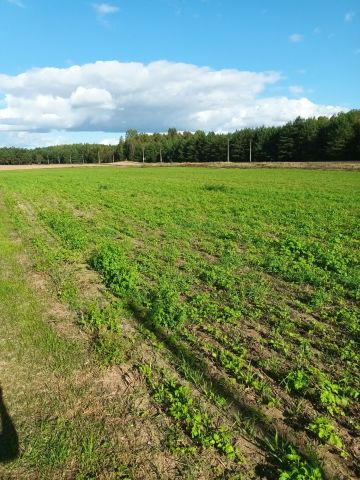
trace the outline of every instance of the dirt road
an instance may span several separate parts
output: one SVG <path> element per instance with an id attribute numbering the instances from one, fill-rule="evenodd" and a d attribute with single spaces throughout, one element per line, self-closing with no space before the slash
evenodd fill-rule
<path id="1" fill-rule="evenodd" d="M 332 170 L 360 170 L 360 162 L 266 162 L 238 163 L 218 162 L 196 163 L 145 163 L 126 161 L 100 164 L 97 163 L 87 164 L 54 164 L 8 165 L 0 165 L 0 171 L 20 170 L 45 169 L 72 168 L 113 167 L 177 167 L 199 167 L 222 168 L 274 168 L 309 169 Z"/>

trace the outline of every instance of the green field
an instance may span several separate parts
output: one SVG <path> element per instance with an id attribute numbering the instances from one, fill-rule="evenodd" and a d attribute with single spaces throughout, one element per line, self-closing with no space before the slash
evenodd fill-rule
<path id="1" fill-rule="evenodd" d="M 20 456 L 0 465 L 0 477 L 6 479 L 286 479 L 357 478 L 359 474 L 359 393 L 360 207 L 360 172 L 280 169 L 124 168 L 105 168 L 0 172 L 0 256 L 1 382 L 7 407 L 16 427 L 20 445 Z"/>

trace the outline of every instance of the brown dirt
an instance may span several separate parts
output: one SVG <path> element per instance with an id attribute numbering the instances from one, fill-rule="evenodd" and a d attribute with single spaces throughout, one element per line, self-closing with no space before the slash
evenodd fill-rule
<path id="1" fill-rule="evenodd" d="M 127 161 L 99 164 L 54 164 L 8 165 L 0 165 L 0 171 L 43 169 L 74 168 L 110 167 L 195 167 L 218 168 L 238 168 L 242 169 L 265 168 L 309 169 L 316 170 L 360 170 L 360 162 L 355 161 L 343 162 L 260 162 L 244 163 L 224 162 L 184 163 L 146 163 Z"/>
<path id="2" fill-rule="evenodd" d="M 79 168 L 104 167 L 119 166 L 123 167 L 130 166 L 139 166 L 140 164 L 136 162 L 129 162 L 126 161 L 122 162 L 98 164 L 97 163 L 91 164 L 51 164 L 49 165 L 45 164 L 11 165 L 0 165 L 0 171 L 22 170 L 43 169 L 47 169 L 70 168 Z"/>

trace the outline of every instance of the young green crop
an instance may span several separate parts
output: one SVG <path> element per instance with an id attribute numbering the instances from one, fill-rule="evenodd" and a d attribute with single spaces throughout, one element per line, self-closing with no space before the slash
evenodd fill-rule
<path id="1" fill-rule="evenodd" d="M 318 438 L 323 442 L 335 446 L 341 450 L 343 446 L 343 443 L 341 439 L 335 432 L 335 427 L 329 422 L 328 418 L 323 416 L 319 416 L 314 419 L 308 426 L 308 428 L 311 432 L 315 433 Z"/>
<path id="2" fill-rule="evenodd" d="M 152 374 L 152 369 L 147 365 L 141 365 L 140 371 L 151 385 L 154 399 L 162 405 L 173 419 L 185 430 L 194 441 L 204 447 L 214 447 L 231 460 L 235 460 L 239 461 L 241 458 L 240 453 L 233 444 L 231 432 L 222 426 L 216 428 L 208 414 L 198 406 L 191 395 L 189 388 L 180 384 L 173 379 L 164 377 L 160 384 L 154 385 Z"/>
<path id="3" fill-rule="evenodd" d="M 356 335 L 359 324 L 359 231 L 358 172 L 323 171 L 192 169 L 107 169 L 19 172 L 0 176 L 0 190 L 19 230 L 28 241 L 36 269 L 47 275 L 58 298 L 72 308 L 89 338 L 99 364 L 106 365 L 128 362 L 130 355 L 147 356 L 159 354 L 163 362 L 177 371 L 179 387 L 186 378 L 191 392 L 178 391 L 184 403 L 194 388 L 201 401 L 211 403 L 228 426 L 236 414 L 242 417 L 229 431 L 232 436 L 238 425 L 254 439 L 264 439 L 267 431 L 279 428 L 294 438 L 310 441 L 317 433 L 298 421 L 295 431 L 294 421 L 304 408 L 311 408 L 313 418 L 332 415 L 348 433 L 342 440 L 349 457 L 346 464 L 339 456 L 334 467 L 353 475 L 353 456 L 347 444 L 356 427 L 355 402 L 358 390 Z M 316 478 L 317 472 L 293 451 L 283 450 L 281 472 L 284 478 Z M 199 446 L 217 428 L 201 414 L 201 419 L 193 412 L 188 419 L 175 420 Z M 169 395 L 175 395 L 177 387 L 166 384 L 166 390 L 159 390 L 164 414 L 172 416 Z M 100 285 L 93 302 L 79 297 L 93 294 L 86 279 L 89 268 Z M 140 335 L 136 342 L 141 352 L 123 348 L 130 331 Z M 226 435 L 218 429 L 222 435 L 212 438 L 221 453 L 221 442 L 227 443 Z M 269 451 L 262 442 L 263 454 L 268 458 Z"/>

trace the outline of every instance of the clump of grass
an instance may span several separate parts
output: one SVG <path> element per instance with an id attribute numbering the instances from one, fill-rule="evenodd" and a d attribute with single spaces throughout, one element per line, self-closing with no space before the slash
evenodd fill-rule
<path id="1" fill-rule="evenodd" d="M 153 290 L 150 295 L 149 308 L 148 306 L 149 319 L 156 324 L 162 326 L 162 327 L 175 328 L 183 322 L 185 318 L 185 312 L 184 308 L 180 302 L 180 295 L 175 285 L 168 279 L 164 279 L 159 283 L 157 288 Z"/>
<path id="2" fill-rule="evenodd" d="M 106 285 L 112 290 L 114 294 L 122 297 L 127 295 L 132 290 L 136 289 L 138 277 L 137 271 L 135 265 L 131 262 L 126 254 L 119 245 L 109 243 L 101 246 L 92 256 L 89 262 L 91 266 L 102 274 Z"/>
<path id="3" fill-rule="evenodd" d="M 123 356 L 123 349 L 121 333 L 121 318 L 124 314 L 123 304 L 120 301 L 116 300 L 101 308 L 97 303 L 90 304 L 85 312 L 82 312 L 79 322 L 80 326 L 91 334 L 92 342 L 92 346 L 94 351 L 98 357 L 100 362 L 104 366 L 121 363 Z"/>
<path id="4" fill-rule="evenodd" d="M 70 213 L 66 212 L 42 211 L 39 218 L 61 239 L 68 248 L 75 250 L 81 250 L 86 246 L 88 239 L 86 231 L 82 228 L 74 217 Z"/>
<path id="5" fill-rule="evenodd" d="M 233 188 L 227 185 L 223 184 L 205 184 L 203 188 L 204 188 L 205 191 L 214 192 L 229 193 L 233 191 Z"/>

